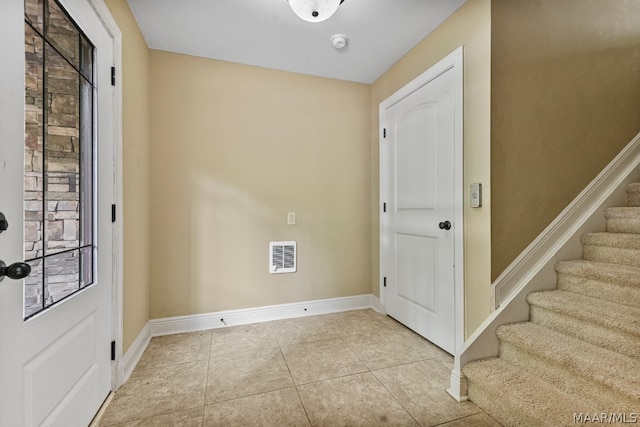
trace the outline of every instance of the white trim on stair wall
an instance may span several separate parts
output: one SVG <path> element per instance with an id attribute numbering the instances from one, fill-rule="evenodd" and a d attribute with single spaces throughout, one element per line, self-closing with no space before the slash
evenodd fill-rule
<path id="1" fill-rule="evenodd" d="M 605 229 L 605 219 L 603 212 L 609 206 L 626 206 L 626 184 L 640 181 L 640 133 L 609 163 L 609 164 L 509 266 L 496 280 L 492 286 L 494 310 L 491 314 L 458 350 L 450 380 L 449 394 L 459 401 L 466 400 L 466 380 L 462 373 L 462 366 L 471 361 L 498 355 L 498 339 L 495 332 L 499 326 L 510 323 L 528 321 L 529 311 L 526 295 L 534 291 L 556 289 L 556 273 L 554 267 L 557 261 L 581 258 L 582 252 L 581 235 L 587 232 L 601 231 Z"/>
<path id="2" fill-rule="evenodd" d="M 251 308 L 181 316 L 150 320 L 145 326 L 124 355 L 122 362 L 122 369 L 120 376 L 123 384 L 127 381 L 148 345 L 152 337 L 210 329 L 300 317 L 341 312 L 362 309 L 372 309 L 381 313 L 381 304 L 379 298 L 371 294 L 267 306 Z"/>

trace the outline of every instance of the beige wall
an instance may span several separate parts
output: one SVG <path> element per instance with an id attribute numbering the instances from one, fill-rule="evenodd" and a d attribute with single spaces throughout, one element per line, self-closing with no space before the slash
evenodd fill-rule
<path id="1" fill-rule="evenodd" d="M 546 0 L 530 1 L 492 0 L 492 154 L 492 277 L 496 278 L 508 265 L 606 165 L 640 130 L 640 2 L 623 0 Z"/>
<path id="2" fill-rule="evenodd" d="M 464 167 L 465 199 L 464 203 L 465 251 L 465 276 L 466 330 L 467 336 L 474 331 L 490 312 L 490 269 L 491 257 L 490 234 L 491 210 L 490 171 L 490 59 L 491 7 L 490 0 L 470 0 L 375 82 L 372 87 L 371 118 L 371 178 L 372 202 L 371 209 L 373 213 L 371 234 L 372 270 L 371 292 L 379 294 L 379 253 L 378 230 L 379 197 L 378 190 L 379 171 L 378 104 L 457 48 L 464 44 L 465 91 L 464 104 Z M 473 182 L 483 183 L 484 202 L 482 208 L 473 209 L 469 208 L 469 185 Z"/>
<path id="3" fill-rule="evenodd" d="M 149 51 L 125 0 L 105 0 L 122 33 L 122 53 L 123 67 L 122 71 L 123 113 L 123 173 L 124 189 L 123 200 L 124 250 L 123 319 L 124 323 L 123 352 L 127 350 L 149 320 L 150 229 L 149 225 L 150 209 L 150 162 L 149 89 L 148 83 L 149 67 Z"/>
<path id="4" fill-rule="evenodd" d="M 490 283 L 640 129 L 639 17 L 640 3 L 621 0 L 512 1 L 508 0 L 470 0 L 370 86 L 148 50 L 125 0 L 105 0 L 123 31 L 125 276 L 124 314 L 126 351 L 148 319 L 368 293 L 378 294 L 378 104 L 459 46 L 465 45 L 465 118 L 464 129 L 466 334 L 471 334 L 490 312 Z M 299 242 L 298 274 L 268 275 L 268 241 L 291 239 Z M 482 182 L 485 202 L 481 209 L 469 208 L 469 183 Z M 296 211 L 299 224 L 286 226 L 286 213 Z"/>
<path id="5" fill-rule="evenodd" d="M 370 293 L 370 237 L 369 124 L 370 86 L 151 50 L 150 56 L 151 118 L 153 148 L 151 152 L 151 217 L 152 267 L 151 318 L 158 318 Z M 296 240 L 298 244 L 298 273 L 271 275 L 268 271 L 269 241 Z M 297 225 L 287 225 L 287 211 L 297 213 Z"/>

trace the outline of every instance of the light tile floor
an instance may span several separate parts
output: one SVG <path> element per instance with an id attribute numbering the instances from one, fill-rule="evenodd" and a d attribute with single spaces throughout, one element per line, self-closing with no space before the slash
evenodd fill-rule
<path id="1" fill-rule="evenodd" d="M 278 426 L 398 426 L 499 427 L 498 423 L 470 402 L 458 403 L 445 393 L 453 363 L 452 357 L 392 319 L 370 309 L 277 321 L 153 338 L 128 382 L 118 390 L 99 422 L 99 426 Z"/>

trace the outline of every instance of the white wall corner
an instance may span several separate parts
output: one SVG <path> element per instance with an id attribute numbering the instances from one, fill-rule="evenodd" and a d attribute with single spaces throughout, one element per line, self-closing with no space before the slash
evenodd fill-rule
<path id="1" fill-rule="evenodd" d="M 370 295 L 371 303 L 371 308 L 375 311 L 379 313 L 387 315 L 385 309 L 382 304 L 380 298 L 374 295 Z"/>
<path id="2" fill-rule="evenodd" d="M 451 371 L 450 380 L 450 387 L 446 390 L 448 394 L 452 397 L 458 402 L 462 402 L 468 400 L 467 391 L 467 379 L 459 372 L 454 369 Z"/>
<path id="3" fill-rule="evenodd" d="M 151 331 L 150 324 L 147 323 L 122 358 L 120 376 L 120 380 L 118 384 L 116 384 L 116 389 L 125 383 L 130 377 L 132 373 L 147 347 L 151 339 Z"/>

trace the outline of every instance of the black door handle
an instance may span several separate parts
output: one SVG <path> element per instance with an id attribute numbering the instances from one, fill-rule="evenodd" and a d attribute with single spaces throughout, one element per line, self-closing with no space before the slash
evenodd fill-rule
<path id="1" fill-rule="evenodd" d="M 1 233 L 7 230 L 9 225 L 7 220 L 3 213 L 0 212 L 0 233 Z"/>
<path id="2" fill-rule="evenodd" d="M 439 228 L 445 230 L 450 230 L 451 228 L 451 224 L 449 221 L 439 222 Z"/>
<path id="3" fill-rule="evenodd" d="M 31 267 L 28 263 L 18 262 L 14 263 L 8 266 L 7 267 L 4 261 L 0 261 L 0 281 L 2 281 L 5 276 L 15 280 L 17 279 L 21 279 L 28 276 L 31 271 Z"/>

